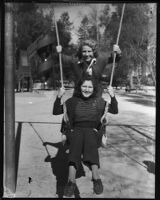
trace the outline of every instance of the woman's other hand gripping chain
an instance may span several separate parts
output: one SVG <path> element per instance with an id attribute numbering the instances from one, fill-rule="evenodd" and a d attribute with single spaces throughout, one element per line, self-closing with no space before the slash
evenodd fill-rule
<path id="1" fill-rule="evenodd" d="M 103 115 L 101 119 L 102 126 L 104 130 L 102 138 L 102 146 L 104 146 L 104 148 L 107 144 L 107 138 L 108 140 L 107 134 L 107 130 L 106 130 L 108 122 L 108 115 L 107 117 L 108 111 L 108 105 L 109 107 L 108 102 L 106 102 L 105 110 Z M 114 91 L 112 86 L 108 86 L 107 90 L 111 98 L 112 96 L 112 98 L 115 97 Z"/>
<path id="2" fill-rule="evenodd" d="M 59 88 L 57 96 L 59 97 L 57 98 L 62 98 L 64 96 L 65 92 L 65 88 L 64 87 L 60 87 L 62 88 Z"/>
<path id="3" fill-rule="evenodd" d="M 104 113 L 101 119 L 102 126 L 103 125 L 107 125 L 108 123 L 107 115 L 108 111 L 108 104 L 106 101 L 106 105 Z M 111 98 L 115 97 L 114 91 L 112 86 L 108 86 L 107 91 L 109 94 Z"/>

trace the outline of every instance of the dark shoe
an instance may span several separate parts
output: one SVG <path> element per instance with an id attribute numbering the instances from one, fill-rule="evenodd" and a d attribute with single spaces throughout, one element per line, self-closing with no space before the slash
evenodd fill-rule
<path id="1" fill-rule="evenodd" d="M 76 198 L 81 198 L 80 195 L 79 188 L 78 190 L 77 184 L 74 192 L 75 199 Z"/>
<path id="2" fill-rule="evenodd" d="M 69 181 L 65 187 L 64 192 L 64 196 L 68 197 L 72 197 L 74 194 L 76 186 L 76 184 L 70 181 Z"/>
<path id="3" fill-rule="evenodd" d="M 98 180 L 92 179 L 93 181 L 93 191 L 97 194 L 101 194 L 103 191 L 103 187 L 101 179 L 96 179 Z"/>

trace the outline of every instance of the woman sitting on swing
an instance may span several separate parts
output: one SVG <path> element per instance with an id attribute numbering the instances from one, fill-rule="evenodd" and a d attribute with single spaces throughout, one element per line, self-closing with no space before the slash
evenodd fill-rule
<path id="1" fill-rule="evenodd" d="M 102 74 L 107 65 L 112 63 L 113 61 L 113 54 L 115 51 L 116 55 L 116 60 L 114 61 L 118 62 L 121 58 L 121 51 L 118 45 L 114 45 L 113 48 L 113 52 L 109 55 L 105 55 L 107 54 L 101 52 L 101 53 L 97 51 L 97 45 L 96 41 L 92 40 L 84 40 L 80 45 L 76 54 L 76 57 L 72 56 L 67 56 L 62 54 L 62 59 L 63 67 L 70 66 L 70 70 L 73 72 L 74 78 L 75 87 L 74 89 L 73 96 L 76 96 L 78 84 L 77 84 L 79 80 L 83 77 L 88 75 L 96 79 L 97 85 L 97 91 L 96 96 L 98 97 L 102 96 L 102 90 L 103 92 L 102 85 Z M 61 132 L 63 133 L 62 138 L 62 142 L 69 142 L 65 139 L 67 139 L 68 131 L 67 125 L 63 119 L 62 121 Z M 60 53 L 62 52 L 62 48 L 61 46 L 57 46 L 57 52 Z"/>
<path id="2" fill-rule="evenodd" d="M 101 123 L 101 119 L 103 115 L 105 110 L 106 104 L 108 105 L 108 112 L 114 114 L 118 113 L 118 104 L 112 87 L 107 88 L 110 95 L 111 101 L 109 105 L 101 96 L 97 97 L 97 85 L 96 80 L 89 76 L 81 78 L 77 85 L 77 90 L 76 94 L 65 102 L 67 113 L 69 120 L 70 129 L 69 138 L 69 158 L 68 162 L 69 168 L 69 173 L 68 182 L 65 188 L 64 192 L 64 196 L 68 197 L 72 197 L 73 194 L 76 187 L 76 180 L 75 178 L 76 172 L 80 165 L 82 159 L 84 164 L 88 166 L 91 169 L 92 173 L 93 189 L 96 194 L 101 194 L 103 191 L 103 187 L 98 170 L 100 167 L 98 150 L 99 144 L 97 142 L 101 140 L 102 136 L 99 132 L 99 130 Z M 61 103 L 61 98 L 65 92 L 63 88 L 61 88 L 58 93 L 57 97 L 54 103 L 53 112 L 54 115 L 58 115 L 63 113 L 63 106 Z"/>

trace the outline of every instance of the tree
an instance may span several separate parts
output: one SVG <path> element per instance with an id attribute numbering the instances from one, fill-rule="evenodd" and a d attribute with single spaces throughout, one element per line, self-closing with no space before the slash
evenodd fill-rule
<path id="1" fill-rule="evenodd" d="M 28 47 L 29 46 L 43 33 L 44 33 L 50 29 L 51 25 L 51 20 L 48 16 L 44 16 L 42 12 L 37 5 L 38 4 L 32 3 L 15 3 L 14 6 L 14 16 L 15 20 L 14 23 L 15 27 L 14 34 L 15 48 L 16 66 L 17 64 L 16 68 L 17 70 L 19 65 L 18 60 L 19 62 L 19 55 L 20 50 L 22 50 L 26 51 Z M 36 65 L 32 65 L 31 71 L 32 75 L 32 78 L 37 78 L 37 73 L 36 68 L 35 70 Z M 18 77 L 18 81 L 24 80 L 23 76 L 17 76 L 18 72 L 18 70 L 16 72 L 16 77 Z"/>
<path id="2" fill-rule="evenodd" d="M 107 11 L 109 14 L 109 5 L 107 4 L 103 10 L 101 9 L 100 11 L 100 5 L 96 4 L 97 5 L 93 4 L 91 7 L 91 11 L 90 11 L 87 16 L 86 14 L 83 18 L 79 27 L 78 33 L 79 35 L 79 40 L 89 39 L 93 39 L 93 40 L 97 41 L 97 45 L 100 50 L 105 50 L 105 47 L 107 46 L 104 45 L 105 41 L 102 34 L 104 28 L 103 21 L 104 23 L 104 19 L 103 17 L 105 16 L 105 19 L 109 17 L 103 14 L 103 11 L 106 15 Z"/>
<path id="3" fill-rule="evenodd" d="M 134 74 L 135 75 L 138 76 L 138 68 L 141 67 L 141 68 L 145 67 L 145 62 L 147 59 L 148 33 L 148 5 L 146 4 L 139 3 L 135 4 L 126 4 L 122 25 L 121 34 L 120 32 L 119 46 L 120 46 L 123 53 L 123 57 L 121 61 L 118 66 L 120 70 L 118 70 L 122 75 L 123 76 L 125 72 L 126 77 L 129 76 L 131 87 L 133 84 L 132 78 Z M 106 37 L 110 37 L 110 46 L 113 46 L 114 43 L 116 43 L 120 20 L 122 8 L 122 4 L 115 4 L 116 8 L 117 8 L 115 12 L 112 13 L 111 19 L 104 32 L 106 36 Z M 141 59 L 139 55 L 142 55 L 140 56 L 144 59 Z"/>
<path id="4" fill-rule="evenodd" d="M 82 20 L 79 27 L 78 32 L 78 36 L 80 41 L 84 40 L 89 39 L 90 36 L 89 35 L 90 23 L 88 18 L 87 15 L 85 15 Z"/>
<path id="5" fill-rule="evenodd" d="M 56 17 L 54 14 L 54 8 L 51 8 L 50 12 L 49 14 L 51 19 L 56 20 L 58 31 L 59 40 L 60 44 L 63 48 L 63 53 L 69 55 L 73 54 L 75 52 L 75 48 L 71 43 L 70 45 L 71 37 L 71 31 L 73 27 L 73 23 L 70 20 L 70 18 L 68 12 L 63 12 L 58 20 L 54 17 Z M 54 71 L 51 73 L 51 77 L 53 74 L 54 78 L 53 77 L 51 78 L 56 80 L 54 81 L 52 81 L 54 87 L 57 79 L 58 81 L 60 78 L 60 73 L 59 60 L 53 58 L 54 62 L 54 69 L 51 69 Z M 55 21 L 52 21 L 52 25 L 51 28 L 55 35 L 56 41 L 53 45 L 53 57 L 57 57 L 57 53 L 55 49 L 56 46 L 58 41 L 57 41 L 55 25 Z M 69 79 L 71 79 L 71 74 L 67 72 L 70 70 L 66 69 L 68 70 L 63 69 L 63 74 L 64 78 Z M 55 55 L 56 53 L 56 56 Z M 67 66 L 66 67 L 67 69 Z"/>
<path id="6" fill-rule="evenodd" d="M 67 51 L 70 45 L 69 44 L 71 40 L 71 31 L 73 27 L 73 23 L 71 21 L 70 23 L 70 18 L 68 12 L 64 12 L 60 17 L 60 18 L 57 23 L 58 27 L 59 34 L 60 40 L 60 44 L 63 46 L 64 52 L 68 53 L 67 52 Z"/>
<path id="7" fill-rule="evenodd" d="M 111 16 L 111 12 L 110 5 L 107 4 L 101 12 L 101 15 L 99 17 L 99 22 L 100 20 L 99 25 L 102 30 L 103 30 L 103 34 L 101 34 L 100 45 L 100 49 L 103 51 L 110 51 L 111 49 L 111 45 L 110 47 L 111 42 L 110 39 L 111 41 L 110 35 L 108 29 L 108 25 L 110 24 Z"/>
<path id="8" fill-rule="evenodd" d="M 49 29 L 50 29 L 51 25 L 51 20 L 48 16 L 44 17 L 43 13 L 39 10 L 38 11 L 38 6 L 34 3 L 19 3 L 15 4 L 15 21 L 16 27 L 15 40 L 17 48 L 24 50 L 26 50 L 29 45 L 33 42 L 43 33 Z"/>
<path id="9" fill-rule="evenodd" d="M 156 10 L 156 4 L 151 4 L 150 14 L 149 17 L 150 15 L 149 28 L 148 26 L 149 30 L 149 35 L 148 52 L 148 68 L 152 77 L 152 79 L 154 83 L 155 86 L 156 84 L 156 13 L 157 15 Z"/>
<path id="10" fill-rule="evenodd" d="M 100 39 L 99 24 L 99 7 L 98 3 L 95 7 L 93 4 L 90 14 L 89 12 L 89 20 L 91 24 L 91 26 L 89 30 L 89 32 L 90 38 L 95 40 L 95 42 L 96 40 L 99 48 Z"/>

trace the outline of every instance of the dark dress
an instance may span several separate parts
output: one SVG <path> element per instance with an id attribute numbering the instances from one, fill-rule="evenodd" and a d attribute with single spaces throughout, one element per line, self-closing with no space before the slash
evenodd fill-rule
<path id="1" fill-rule="evenodd" d="M 70 145 L 69 146 L 69 163 L 74 163 L 77 168 L 77 170 L 80 165 L 81 161 L 81 155 L 83 155 L 83 162 L 88 165 L 96 164 L 99 168 L 99 160 L 98 149 L 99 145 L 98 142 L 98 138 L 103 136 L 100 136 L 98 131 L 100 123 L 100 120 L 104 112 L 105 106 L 106 103 L 102 97 L 97 98 L 97 97 L 94 98 L 84 99 L 76 97 L 72 97 L 66 101 L 67 113 L 69 118 L 70 126 L 70 131 L 68 135 Z M 53 112 L 54 115 L 58 115 L 63 113 L 63 107 L 60 103 L 60 99 L 58 97 L 54 103 Z M 109 106 L 108 112 L 112 113 L 113 114 L 117 114 L 118 110 L 117 101 L 115 97 L 112 97 Z"/>
<path id="2" fill-rule="evenodd" d="M 73 96 L 76 96 L 77 94 L 77 84 L 80 79 L 86 75 L 87 75 L 87 71 L 88 65 L 82 60 L 79 61 L 76 57 L 72 56 L 69 56 L 62 54 L 62 62 L 63 68 L 67 68 L 69 70 L 73 73 L 73 75 L 75 86 Z M 97 97 L 101 97 L 102 95 L 103 90 L 102 87 L 102 74 L 107 65 L 112 63 L 113 62 L 113 58 L 112 54 L 108 55 L 107 56 L 104 52 L 100 52 L 98 57 L 96 58 L 96 62 L 93 64 L 92 69 L 92 76 L 96 81 L 98 86 L 96 87 L 98 88 L 97 91 L 98 91 L 96 95 Z M 68 130 L 67 125 L 64 121 L 64 119 L 62 119 L 61 132 L 66 135 Z M 116 54 L 116 60 L 114 61 L 118 62 L 121 58 L 121 54 Z"/>

